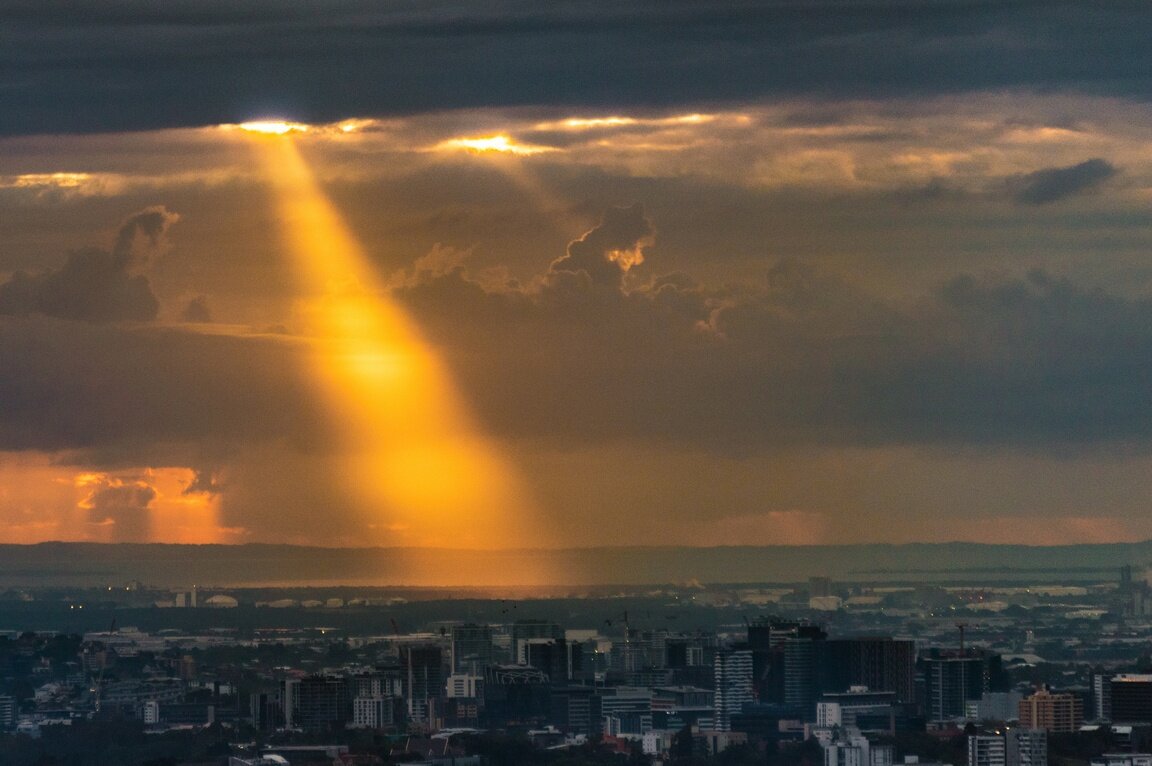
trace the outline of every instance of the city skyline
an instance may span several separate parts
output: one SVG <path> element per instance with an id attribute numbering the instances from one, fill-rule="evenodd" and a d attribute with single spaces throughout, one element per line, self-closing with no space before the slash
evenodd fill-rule
<path id="1" fill-rule="evenodd" d="M 1145 9 L 1058 7 L 1049 15 L 1027 5 L 853 3 L 645 4 L 590 2 L 553 10 L 515 3 L 386 5 L 352 1 L 314 6 L 91 3 L 82 23 L 61 3 L 0 3 L 12 44 L 2 56 L 0 146 L 0 541 L 168 542 L 520 548 L 664 545 L 794 545 L 963 541 L 1043 545 L 1152 539 L 1152 299 L 1152 110 L 1143 73 Z"/>

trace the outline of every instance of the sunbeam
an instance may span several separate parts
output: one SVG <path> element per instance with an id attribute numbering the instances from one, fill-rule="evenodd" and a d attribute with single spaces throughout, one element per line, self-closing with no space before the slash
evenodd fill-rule
<path id="1" fill-rule="evenodd" d="M 390 300 L 359 244 L 319 186 L 289 133 L 253 136 L 274 191 L 286 252 L 294 269 L 310 331 L 315 335 L 314 363 L 317 380 L 342 435 L 351 493 L 362 504 L 366 525 L 386 532 L 391 543 L 476 548 L 497 548 L 539 542 L 532 499 L 516 470 L 479 431 L 442 363 L 402 310 Z"/>

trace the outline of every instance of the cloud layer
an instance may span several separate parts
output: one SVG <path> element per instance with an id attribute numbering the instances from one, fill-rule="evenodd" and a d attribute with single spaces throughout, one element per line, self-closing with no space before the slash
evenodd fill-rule
<path id="1" fill-rule="evenodd" d="M 155 320 L 159 306 L 148 279 L 141 271 L 154 253 L 162 249 L 167 228 L 179 218 L 162 207 L 152 207 L 130 216 L 119 228 L 114 246 L 108 251 L 93 247 L 72 251 L 60 268 L 31 274 L 19 270 L 6 282 L 0 283 L 0 314 L 23 316 L 33 314 L 92 322 Z"/>
<path id="2" fill-rule="evenodd" d="M 278 243 L 281 225 L 243 132 L 225 127 L 109 135 L 101 129 L 229 122 L 263 111 L 353 122 L 314 126 L 294 139 L 388 288 L 456 378 L 481 427 L 517 460 L 562 544 L 816 542 L 897 539 L 1033 539 L 1041 517 L 1045 542 L 1152 536 L 1143 500 L 1152 490 L 1152 223 L 1151 112 L 1132 73 L 1147 56 L 1140 10 L 974 5 L 753 4 L 748 6 L 585 4 L 558 10 L 518 4 L 389 6 L 355 1 L 327 7 L 323 25 L 309 6 L 92 3 L 82 25 L 72 5 L 9 3 L 2 39 L 0 174 L 0 517 L 22 541 L 79 533 L 95 539 L 257 540 L 403 544 L 405 532 L 386 509 L 358 507 L 348 485 L 347 454 L 319 402 L 305 315 Z"/>
<path id="3" fill-rule="evenodd" d="M 687 102 L 745 102 L 810 94 L 881 97 L 1005 89 L 1051 90 L 1058 88 L 1146 98 L 1149 55 L 1143 34 L 1152 11 L 1137 3 L 1100 9 L 1073 4 L 896 3 L 772 2 L 718 5 L 696 0 L 660 4 L 599 0 L 558 8 L 512 2 L 480 5 L 450 2 L 384 6 L 363 0 L 316 6 L 263 1 L 236 6 L 175 1 L 153 9 L 134 3 L 7 0 L 0 50 L 6 108 L 0 118 L 0 133 L 86 132 L 213 124 L 278 113 L 312 122 L 484 106 L 664 107 Z"/>

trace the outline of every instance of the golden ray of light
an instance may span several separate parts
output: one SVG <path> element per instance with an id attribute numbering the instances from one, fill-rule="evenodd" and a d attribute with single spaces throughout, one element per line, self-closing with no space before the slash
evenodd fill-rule
<path id="1" fill-rule="evenodd" d="M 405 313 L 391 301 L 359 244 L 322 191 L 290 135 L 254 137 L 274 192 L 284 236 L 284 245 L 296 274 L 306 319 L 315 339 L 314 355 L 315 373 L 330 411 L 342 431 L 347 484 L 363 506 L 363 525 L 389 536 L 364 542 L 488 549 L 540 543 L 533 504 L 517 471 L 478 430 L 440 359 L 426 343 Z M 528 573 L 509 573 L 509 580 L 521 580 Z"/>

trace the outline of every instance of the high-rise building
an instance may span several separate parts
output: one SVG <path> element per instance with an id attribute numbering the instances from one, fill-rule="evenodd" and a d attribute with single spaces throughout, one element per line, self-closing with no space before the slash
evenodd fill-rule
<path id="1" fill-rule="evenodd" d="M 268 730 L 284 725 L 284 716 L 280 702 L 272 691 L 253 692 L 249 697 L 249 716 L 255 729 L 263 731 Z"/>
<path id="2" fill-rule="evenodd" d="M 404 689 L 408 704 L 409 717 L 414 721 L 427 722 L 431 716 L 431 711 L 434 707 L 434 700 L 442 698 L 445 687 L 445 678 L 443 670 L 443 653 L 439 645 L 431 644 L 408 644 L 402 648 L 401 657 L 405 680 Z"/>
<path id="3" fill-rule="evenodd" d="M 395 699 L 389 696 L 378 696 L 376 697 L 358 697 L 353 700 L 353 712 L 351 726 L 358 728 L 366 728 L 377 729 L 393 725 L 396 721 L 394 705 Z"/>
<path id="4" fill-rule="evenodd" d="M 473 674 L 482 673 L 484 667 L 498 663 L 497 652 L 493 639 L 493 628 L 488 625 L 479 625 L 470 623 L 451 627 L 452 653 L 452 665 L 454 673 L 468 673 Z"/>
<path id="5" fill-rule="evenodd" d="M 602 730 L 602 699 L 591 686 L 553 686 L 550 692 L 550 719 L 554 725 L 567 734 L 582 734 L 589 737 L 598 736 Z"/>
<path id="6" fill-rule="evenodd" d="M 784 703 L 799 708 L 805 720 L 811 720 L 815 713 L 815 706 L 819 693 L 818 663 L 819 659 L 818 641 L 811 638 L 796 637 L 787 639 L 783 646 L 783 659 Z"/>
<path id="7" fill-rule="evenodd" d="M 399 674 L 392 669 L 354 674 L 348 677 L 350 695 L 354 698 L 359 697 L 369 698 L 376 697 L 403 696 L 403 686 Z"/>
<path id="8" fill-rule="evenodd" d="M 16 703 L 14 697 L 6 695 L 0 695 L 0 730 L 9 730 L 15 725 L 16 717 Z"/>
<path id="9" fill-rule="evenodd" d="M 1077 731 L 1083 723 L 1083 706 L 1079 697 L 1071 693 L 1054 694 L 1044 688 L 1019 702 L 1018 707 L 1019 724 L 1026 729 L 1040 729 L 1054 733 L 1071 733 Z"/>
<path id="10" fill-rule="evenodd" d="M 731 716 L 742 713 L 744 705 L 753 702 L 753 663 L 752 650 L 727 648 L 717 651 L 714 660 L 715 721 L 714 728 L 718 731 L 731 731 Z"/>
<path id="11" fill-rule="evenodd" d="M 827 639 L 819 645 L 820 692 L 829 693 L 845 692 L 851 686 L 864 686 L 873 692 L 894 692 L 899 703 L 915 702 L 915 666 L 916 654 L 914 641 L 882 637 Z"/>
<path id="12" fill-rule="evenodd" d="M 482 696 L 483 678 L 477 675 L 458 673 L 449 676 L 446 683 L 446 697 L 451 698 L 476 698 Z"/>
<path id="13" fill-rule="evenodd" d="M 1096 721 L 1111 721 L 1111 674 L 1094 672 L 1091 677 L 1092 687 L 1093 716 Z"/>
<path id="14" fill-rule="evenodd" d="M 580 676 L 582 667 L 582 649 L 581 644 L 560 639 L 528 639 L 524 644 L 525 664 L 539 669 L 547 674 L 552 683 L 563 684 Z"/>
<path id="15" fill-rule="evenodd" d="M 300 679 L 287 679 L 282 683 L 281 694 L 286 726 L 311 731 L 320 731 L 331 728 L 340 728 L 351 719 L 352 708 L 346 679 L 334 676 L 313 675 Z"/>
<path id="16" fill-rule="evenodd" d="M 1014 727 L 1001 734 L 974 735 L 968 737 L 968 766 L 1047 766 L 1047 732 L 1042 729 Z"/>
<path id="17" fill-rule="evenodd" d="M 924 673 L 926 701 L 926 715 L 930 721 L 944 721 L 965 717 L 968 702 L 981 700 L 985 692 L 990 691 L 991 666 L 999 663 L 999 657 L 968 649 L 965 653 L 937 651 L 921 659 Z"/>
<path id="18" fill-rule="evenodd" d="M 1023 727 L 1009 729 L 1006 734 L 1006 756 L 1007 766 L 1047 766 L 1048 762 L 1047 752 L 1047 732 L 1042 729 Z"/>
<path id="19" fill-rule="evenodd" d="M 299 695 L 300 679 L 284 679 L 280 684 L 279 696 L 284 724 L 287 729 L 298 728 L 297 717 Z"/>
<path id="20" fill-rule="evenodd" d="M 616 686 L 600 689 L 600 707 L 606 733 L 616 737 L 622 734 L 641 735 L 653 729 L 653 689 L 645 687 Z"/>
<path id="21" fill-rule="evenodd" d="M 1127 724 L 1152 723 L 1152 674 L 1121 674 L 1112 677 L 1110 681 L 1111 716 L 1110 720 L 1114 723 Z"/>
<path id="22" fill-rule="evenodd" d="M 823 695 L 817 705 L 816 725 L 825 726 L 838 725 L 858 729 L 864 732 L 875 732 L 894 733 L 897 725 L 897 713 L 898 707 L 894 692 L 886 691 L 880 692 L 872 691 L 864 687 L 850 687 L 847 692 Z M 822 718 L 829 723 L 821 723 Z"/>
<path id="23" fill-rule="evenodd" d="M 969 736 L 967 740 L 967 766 L 1007 766 L 1006 737 L 998 735 L 977 735 Z"/>
<path id="24" fill-rule="evenodd" d="M 759 619 L 748 624 L 748 645 L 753 654 L 754 691 L 759 701 L 771 703 L 789 702 L 813 709 L 818 694 L 816 665 L 817 657 L 813 643 L 826 639 L 826 633 L 817 626 L 804 623 L 771 619 Z M 791 653 L 790 663 L 787 648 L 790 643 L 797 643 Z"/>
<path id="25" fill-rule="evenodd" d="M 483 725 L 492 728 L 538 728 L 548 721 L 550 686 L 548 676 L 538 669 L 523 665 L 499 665 L 486 667 L 483 685 Z"/>
<path id="26" fill-rule="evenodd" d="M 565 637 L 563 631 L 559 625 L 553 621 L 533 619 L 517 620 L 512 626 L 511 637 L 511 647 L 513 654 L 513 662 L 519 664 L 527 664 L 527 642 L 531 639 L 557 639 Z"/>

